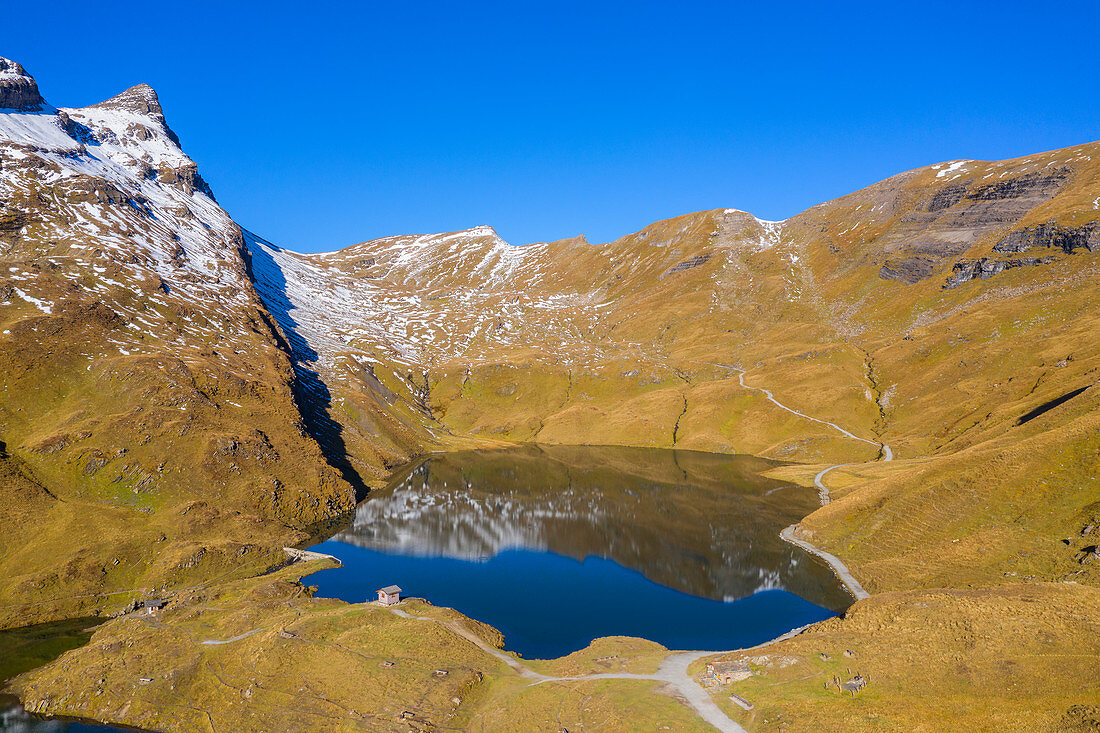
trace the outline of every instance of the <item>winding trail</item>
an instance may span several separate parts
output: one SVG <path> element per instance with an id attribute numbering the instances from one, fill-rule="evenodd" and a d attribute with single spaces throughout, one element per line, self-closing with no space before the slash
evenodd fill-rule
<path id="1" fill-rule="evenodd" d="M 260 632 L 266 630 L 263 628 L 257 628 L 224 640 L 205 640 L 199 643 L 203 645 L 220 645 L 227 644 L 242 640 Z"/>
<path id="2" fill-rule="evenodd" d="M 834 423 L 811 416 L 789 407 L 778 401 L 770 390 L 745 384 L 744 379 L 745 370 L 735 367 L 727 367 L 737 371 L 740 385 L 745 388 L 761 392 L 774 404 L 784 410 L 803 418 L 829 426 L 851 439 L 877 446 L 879 449 L 882 462 L 888 462 L 893 460 L 892 450 L 888 444 L 860 437 Z M 823 507 L 831 501 L 829 491 L 823 481 L 824 476 L 835 469 L 858 464 L 847 463 L 828 466 L 813 477 L 814 484 L 818 489 Z M 809 543 L 799 543 L 805 548 Z"/>
<path id="3" fill-rule="evenodd" d="M 870 596 L 839 558 L 807 541 L 794 536 L 798 527 L 797 523 L 782 530 L 780 534 L 781 538 L 824 560 L 842 582 L 848 591 L 858 601 Z M 737 369 L 740 383 L 743 387 L 763 392 L 770 401 L 782 409 L 810 420 L 830 426 L 849 438 L 878 446 L 882 462 L 888 462 L 893 460 L 892 448 L 887 444 L 862 438 L 831 422 L 812 417 L 789 407 L 778 401 L 770 391 L 764 388 L 746 385 L 744 381 L 745 370 Z M 828 473 L 836 469 L 857 464 L 846 463 L 830 465 L 815 475 L 813 481 L 818 490 L 822 506 L 827 505 L 831 500 L 829 489 L 822 480 Z"/>
<path id="4" fill-rule="evenodd" d="M 661 661 L 656 673 L 600 673 L 563 677 L 545 675 L 529 668 L 516 657 L 491 646 L 475 634 L 456 623 L 425 616 L 415 616 L 398 608 L 386 607 L 389 611 L 404 618 L 432 622 L 445 627 L 505 664 L 519 675 L 530 680 L 532 685 L 554 682 L 571 682 L 608 679 L 647 680 L 663 683 L 665 691 L 679 698 L 702 718 L 723 733 L 749 733 L 743 727 L 729 717 L 715 702 L 709 693 L 688 674 L 689 665 L 702 658 L 758 649 L 792 638 L 803 632 L 809 625 L 799 627 L 771 640 L 749 648 L 719 651 L 684 651 L 671 653 Z M 780 538 L 823 559 L 830 567 L 857 601 L 870 596 L 839 558 L 794 535 L 798 525 L 794 524 L 781 531 Z M 890 445 L 860 437 L 834 423 L 805 414 L 778 401 L 769 389 L 744 384 L 745 370 L 728 365 L 710 364 L 736 370 L 739 382 L 743 388 L 761 392 L 776 406 L 799 417 L 829 426 L 848 438 L 877 446 L 883 463 L 894 459 Z M 814 484 L 818 489 L 823 507 L 830 502 L 829 492 L 823 481 L 824 477 L 834 469 L 857 464 L 846 463 L 829 466 L 814 476 Z M 735 701 L 743 708 L 745 702 Z"/>
<path id="5" fill-rule="evenodd" d="M 832 554 L 796 537 L 794 533 L 798 525 L 794 524 L 781 531 L 780 537 L 784 540 L 801 548 L 808 552 L 821 558 L 826 562 L 856 600 L 861 600 L 870 596 L 841 560 Z"/>
<path id="6" fill-rule="evenodd" d="M 834 423 L 810 416 L 787 406 L 777 400 L 769 389 L 745 384 L 744 379 L 745 370 L 735 367 L 731 367 L 737 371 L 740 385 L 745 388 L 762 392 L 774 404 L 784 410 L 809 420 L 830 426 L 844 435 L 852 439 L 874 445 L 883 448 L 883 444 L 878 442 L 859 437 Z M 890 449 L 886 447 L 887 453 Z"/>

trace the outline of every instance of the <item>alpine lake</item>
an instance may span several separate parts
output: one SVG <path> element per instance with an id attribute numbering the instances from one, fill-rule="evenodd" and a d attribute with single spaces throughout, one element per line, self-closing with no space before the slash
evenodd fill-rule
<path id="1" fill-rule="evenodd" d="M 507 649 L 527 658 L 556 658 L 586 647 L 595 637 L 638 636 L 677 650 L 723 650 L 749 647 L 843 611 L 853 601 L 826 563 L 781 539 L 779 533 L 817 507 L 817 492 L 760 475 L 779 463 L 755 457 L 626 447 L 524 446 L 517 448 L 437 454 L 401 472 L 386 489 L 374 491 L 358 507 L 352 522 L 331 538 L 309 549 L 338 557 L 345 567 L 315 573 L 303 582 L 317 586 L 318 595 L 357 602 L 374 600 L 377 589 L 398 584 L 404 596 L 421 597 L 436 605 L 452 607 L 503 632 Z"/>

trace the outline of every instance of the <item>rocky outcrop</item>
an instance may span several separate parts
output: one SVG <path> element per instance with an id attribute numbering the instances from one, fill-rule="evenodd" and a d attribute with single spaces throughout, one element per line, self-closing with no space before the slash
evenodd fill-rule
<path id="1" fill-rule="evenodd" d="M 1082 248 L 1090 252 L 1094 252 L 1100 249 L 1100 222 L 1093 221 L 1081 226 L 1073 227 L 1061 226 L 1053 222 L 1047 222 L 1036 227 L 1025 228 L 1010 232 L 993 247 L 994 252 L 1005 253 L 1017 253 L 1040 247 L 1061 250 L 1070 255 L 1077 249 Z"/>
<path id="2" fill-rule="evenodd" d="M 881 267 L 879 274 L 880 278 L 899 282 L 910 285 L 930 276 L 935 268 L 936 259 L 928 256 L 918 256 L 913 256 L 890 260 Z"/>
<path id="3" fill-rule="evenodd" d="M 1042 170 L 1029 172 L 983 184 L 971 180 L 945 184 L 935 190 L 923 205 L 907 214 L 880 242 L 891 257 L 878 273 L 881 278 L 911 284 L 931 276 L 946 262 L 961 256 L 982 239 L 996 236 L 1017 222 L 1030 211 L 1054 198 L 1071 182 L 1071 170 L 1062 166 L 1052 166 Z M 998 252 L 1020 252 L 1027 247 L 1013 249 L 997 249 Z"/>
<path id="4" fill-rule="evenodd" d="M 963 184 L 954 184 L 945 186 L 935 193 L 928 202 L 927 209 L 928 212 L 935 212 L 950 208 L 960 202 L 966 194 L 968 188 Z"/>
<path id="5" fill-rule="evenodd" d="M 968 199 L 989 201 L 1028 198 L 1051 198 L 1068 182 L 1070 175 L 1066 168 L 1054 168 L 1054 170 L 1028 173 L 1014 178 L 998 180 L 993 183 L 977 187 L 966 194 Z"/>
<path id="6" fill-rule="evenodd" d="M 138 84 L 103 102 L 84 108 L 68 108 L 57 111 L 62 129 L 74 139 L 91 149 L 98 149 L 96 156 L 105 156 L 128 167 L 138 176 L 177 188 L 189 196 L 199 191 L 214 200 L 213 191 L 199 173 L 197 165 L 183 153 L 179 138 L 167 124 L 157 93 L 147 84 Z"/>
<path id="7" fill-rule="evenodd" d="M 1018 267 L 1050 264 L 1055 258 L 1049 257 L 1008 260 L 992 260 L 988 258 L 982 258 L 977 260 L 958 262 L 953 267 L 952 273 L 944 284 L 942 289 L 953 289 L 966 282 L 976 279 L 988 279 L 1008 269 Z"/>
<path id="8" fill-rule="evenodd" d="M 156 177 L 161 182 L 177 186 L 190 195 L 197 191 L 204 193 L 212 200 L 216 200 L 212 190 L 209 185 L 198 172 L 197 165 L 192 164 L 174 168 L 162 167 L 156 171 Z"/>
<path id="9" fill-rule="evenodd" d="M 709 253 L 703 253 L 680 262 L 670 268 L 659 277 L 662 279 L 672 274 L 690 269 L 704 264 L 710 260 L 712 255 Z"/>
<path id="10" fill-rule="evenodd" d="M 143 83 L 131 87 L 119 94 L 105 101 L 91 106 L 100 109 L 113 109 L 117 110 L 163 117 L 163 110 L 158 97 L 154 89 L 148 85 Z"/>
<path id="11" fill-rule="evenodd" d="M 46 102 L 39 92 L 37 84 L 21 65 L 6 58 L 0 57 L 0 109 L 16 109 L 22 111 L 40 111 Z"/>

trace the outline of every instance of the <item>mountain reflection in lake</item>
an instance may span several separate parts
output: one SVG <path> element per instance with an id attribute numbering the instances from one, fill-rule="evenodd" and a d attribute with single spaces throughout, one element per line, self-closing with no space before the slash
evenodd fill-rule
<path id="1" fill-rule="evenodd" d="M 584 646 L 592 637 L 583 629 L 554 631 L 560 642 L 542 644 L 537 626 L 552 617 L 557 625 L 567 621 L 562 610 L 584 595 L 587 616 L 597 611 L 612 616 L 590 624 L 597 634 L 641 635 L 667 645 L 690 640 L 675 633 L 675 625 L 732 624 L 756 631 L 745 637 L 717 631 L 713 642 L 759 641 L 846 607 L 852 602 L 826 565 L 779 539 L 779 531 L 815 509 L 817 492 L 760 476 L 777 463 L 753 457 L 621 447 L 527 446 L 497 451 L 472 451 L 432 456 L 359 505 L 351 525 L 317 549 L 339 556 L 348 567 L 311 576 L 322 593 L 356 601 L 369 600 L 375 588 L 395 582 L 413 595 L 456 608 L 505 632 L 507 647 L 526 655 L 565 653 Z M 668 632 L 636 618 L 641 614 L 659 618 Z M 632 607 L 618 608 L 606 597 L 612 593 Z M 529 608 L 517 603 L 516 594 L 530 599 Z"/>

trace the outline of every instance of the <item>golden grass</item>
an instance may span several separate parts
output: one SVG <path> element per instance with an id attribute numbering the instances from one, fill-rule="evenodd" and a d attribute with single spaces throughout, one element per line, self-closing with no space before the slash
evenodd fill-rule
<path id="1" fill-rule="evenodd" d="M 843 618 L 822 622 L 795 638 L 731 657 L 747 659 L 755 673 L 752 678 L 723 687 L 713 697 L 733 718 L 754 731 L 926 731 L 961 730 L 996 731 L 1084 731 L 1093 729 L 1079 722 L 1100 715 L 1100 684 L 1094 672 L 1100 662 L 1100 595 L 1094 588 L 1063 584 L 1019 584 L 979 590 L 933 590 L 884 593 L 855 604 Z M 855 695 L 838 690 L 831 680 L 847 681 L 859 673 L 869 681 L 865 690 Z M 727 700 L 731 691 L 754 703 L 755 709 L 748 713 Z"/>

